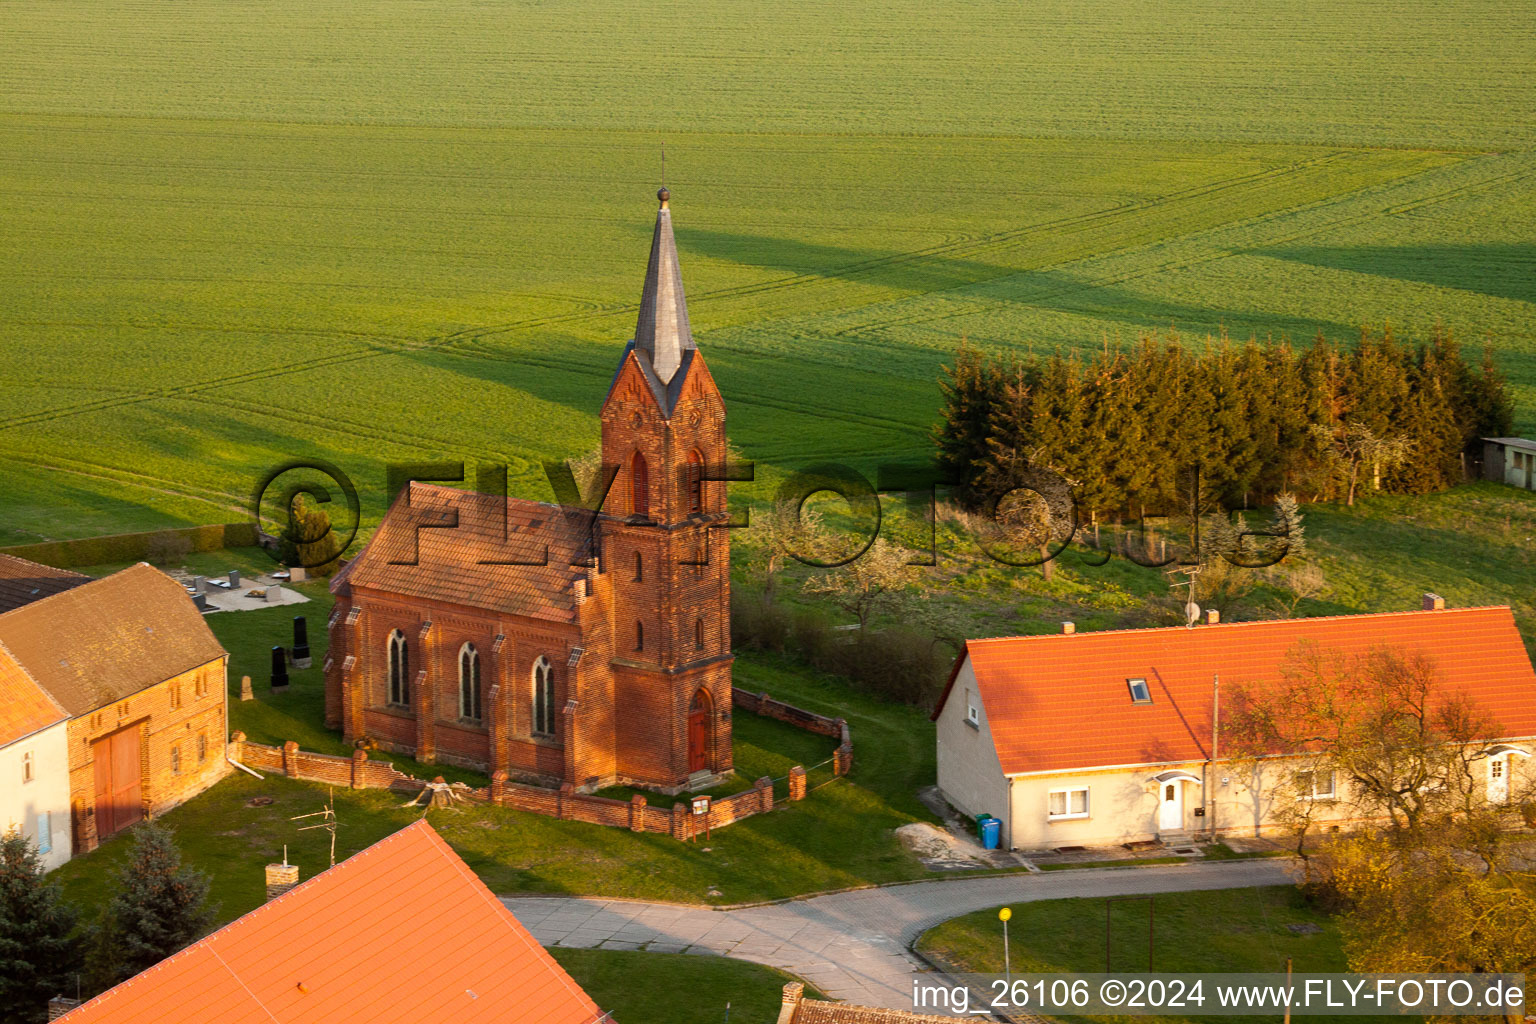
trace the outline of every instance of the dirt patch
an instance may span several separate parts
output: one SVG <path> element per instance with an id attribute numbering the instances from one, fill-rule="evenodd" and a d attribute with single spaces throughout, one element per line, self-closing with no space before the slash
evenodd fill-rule
<path id="1" fill-rule="evenodd" d="M 974 857 L 971 851 L 952 834 L 931 824 L 918 822 L 901 826 L 894 831 L 905 846 L 930 870 L 940 871 L 953 870 L 973 870 L 989 866 Z"/>

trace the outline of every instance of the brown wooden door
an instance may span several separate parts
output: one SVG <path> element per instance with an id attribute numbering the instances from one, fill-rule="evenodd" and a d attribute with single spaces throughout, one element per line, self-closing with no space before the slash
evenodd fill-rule
<path id="1" fill-rule="evenodd" d="M 97 741 L 93 746 L 96 807 L 96 826 L 98 838 L 105 838 L 138 822 L 142 816 L 142 803 L 139 731 L 135 726 Z"/>
<path id="2" fill-rule="evenodd" d="M 688 754 L 689 772 L 695 772 L 709 769 L 708 745 L 708 696 L 702 691 L 698 691 L 690 704 L 688 719 Z"/>

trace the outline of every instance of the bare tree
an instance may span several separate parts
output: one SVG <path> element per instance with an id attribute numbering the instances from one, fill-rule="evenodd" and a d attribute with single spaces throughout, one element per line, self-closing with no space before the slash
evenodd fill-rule
<path id="1" fill-rule="evenodd" d="M 797 555 L 803 558 L 821 558 L 825 544 L 822 512 L 813 506 L 786 500 L 775 500 L 752 517 L 749 533 L 756 546 L 749 548 L 745 561 L 750 570 L 761 575 L 764 601 L 771 603 L 775 592 L 778 572 L 788 560 Z"/>
<path id="2" fill-rule="evenodd" d="M 912 585 L 913 580 L 908 551 L 877 537 L 870 547 L 847 564 L 805 580 L 805 592 L 827 596 L 832 603 L 855 616 L 861 631 L 865 630 L 873 617 L 900 604 Z"/>
<path id="3" fill-rule="evenodd" d="M 1407 460 L 1414 450 L 1414 443 L 1407 435 L 1379 436 L 1365 424 L 1352 422 L 1336 428 L 1314 423 L 1310 429 L 1325 457 L 1347 480 L 1347 505 L 1353 506 L 1360 472 L 1363 466 L 1371 466 L 1374 478 Z"/>

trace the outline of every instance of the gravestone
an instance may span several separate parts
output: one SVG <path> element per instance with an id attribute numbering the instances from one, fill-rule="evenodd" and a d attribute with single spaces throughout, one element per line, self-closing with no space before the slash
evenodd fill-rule
<path id="1" fill-rule="evenodd" d="M 265 600 L 269 603 L 281 603 L 282 599 L 282 589 L 279 583 L 274 582 L 265 588 Z"/>
<path id="2" fill-rule="evenodd" d="M 293 621 L 293 641 L 292 655 L 295 667 L 302 669 L 310 668 L 312 664 L 312 658 L 307 638 L 307 619 L 303 616 L 296 616 Z"/>
<path id="3" fill-rule="evenodd" d="M 241 682 L 240 701 L 249 701 L 254 699 L 251 676 L 247 675 L 242 677 Z"/>
<path id="4" fill-rule="evenodd" d="M 274 646 L 271 650 L 271 674 L 270 687 L 275 692 L 285 692 L 288 688 L 289 682 L 286 650 L 281 646 Z"/>
<path id="5" fill-rule="evenodd" d="M 237 591 L 240 587 L 241 580 L 239 570 L 230 570 L 228 574 L 228 581 L 231 590 Z"/>

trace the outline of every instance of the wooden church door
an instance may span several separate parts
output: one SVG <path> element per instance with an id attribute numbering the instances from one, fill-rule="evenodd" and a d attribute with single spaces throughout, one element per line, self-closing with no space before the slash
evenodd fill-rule
<path id="1" fill-rule="evenodd" d="M 688 763 L 690 773 L 709 769 L 708 719 L 709 701 L 708 693 L 701 689 L 695 693 L 690 705 L 688 717 Z"/>

